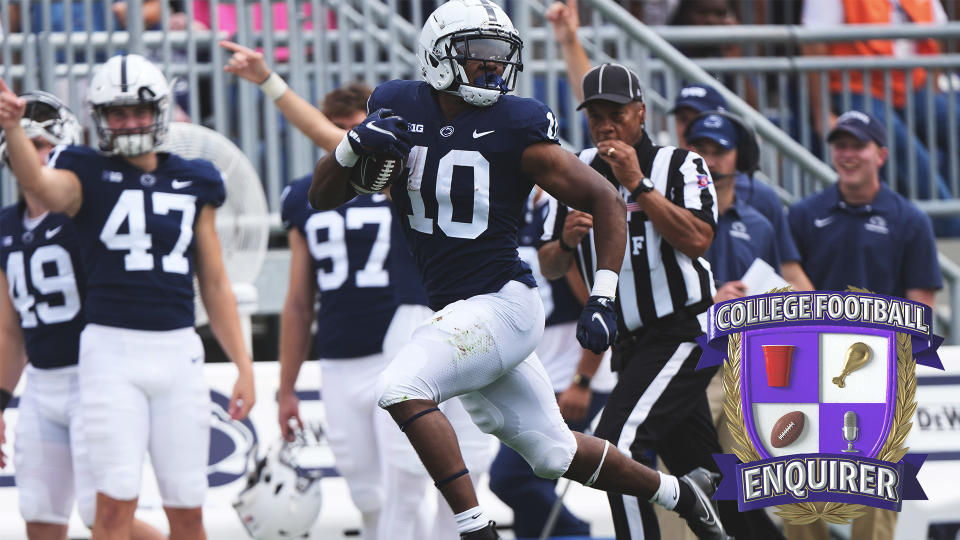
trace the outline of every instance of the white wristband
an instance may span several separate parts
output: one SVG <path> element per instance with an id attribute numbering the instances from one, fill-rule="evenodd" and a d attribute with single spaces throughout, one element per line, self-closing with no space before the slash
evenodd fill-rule
<path id="1" fill-rule="evenodd" d="M 353 151 L 348 139 L 349 133 L 343 137 L 343 138 L 336 148 L 335 151 L 335 158 L 340 165 L 345 168 L 351 168 L 356 164 L 360 157 Z"/>
<path id="2" fill-rule="evenodd" d="M 268 77 L 268 78 L 259 85 L 262 92 L 269 98 L 274 101 L 280 98 L 285 93 L 288 88 L 287 82 L 274 71 Z"/>
<path id="3" fill-rule="evenodd" d="M 595 275 L 593 287 L 591 291 L 591 296 L 602 296 L 610 298 L 615 298 L 617 289 L 618 279 L 618 274 L 608 269 L 598 269 Z"/>

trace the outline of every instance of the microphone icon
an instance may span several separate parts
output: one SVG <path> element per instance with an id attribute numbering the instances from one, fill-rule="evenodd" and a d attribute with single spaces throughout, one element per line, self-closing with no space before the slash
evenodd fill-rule
<path id="1" fill-rule="evenodd" d="M 844 440 L 848 443 L 847 448 L 842 450 L 844 453 L 858 453 L 860 450 L 855 449 L 852 442 L 857 440 L 859 435 L 859 429 L 857 425 L 857 414 L 853 411 L 847 411 L 844 416 L 844 424 L 842 430 Z"/>

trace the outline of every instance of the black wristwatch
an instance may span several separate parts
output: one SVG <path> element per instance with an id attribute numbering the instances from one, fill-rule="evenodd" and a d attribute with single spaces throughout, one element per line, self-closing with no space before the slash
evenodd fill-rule
<path id="1" fill-rule="evenodd" d="M 579 373 L 574 376 L 572 381 L 574 385 L 584 389 L 589 389 L 590 387 L 591 379 L 590 375 Z"/>
<path id="2" fill-rule="evenodd" d="M 635 200 L 639 195 L 653 191 L 655 187 L 652 181 L 649 178 L 645 177 L 641 179 L 641 180 L 638 186 L 631 194 Z"/>

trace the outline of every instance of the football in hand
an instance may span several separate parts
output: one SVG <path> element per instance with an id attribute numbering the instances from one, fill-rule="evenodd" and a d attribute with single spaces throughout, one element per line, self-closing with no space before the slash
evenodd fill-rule
<path id="1" fill-rule="evenodd" d="M 770 441 L 771 445 L 775 448 L 782 448 L 793 443 L 799 438 L 803 431 L 805 422 L 805 416 L 803 412 L 799 411 L 792 411 L 782 416 L 775 424 L 771 432 Z"/>
<path id="2" fill-rule="evenodd" d="M 402 175 L 404 168 L 404 161 L 393 156 L 381 155 L 363 156 L 354 170 L 350 184 L 356 192 L 363 194 L 379 193 L 389 186 Z"/>

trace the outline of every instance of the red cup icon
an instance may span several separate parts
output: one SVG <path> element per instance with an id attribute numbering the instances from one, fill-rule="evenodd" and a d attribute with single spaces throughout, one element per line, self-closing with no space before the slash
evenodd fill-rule
<path id="1" fill-rule="evenodd" d="M 775 387 L 783 387 L 787 386 L 789 382 L 794 345 L 762 345 L 765 362 L 768 386 Z"/>

